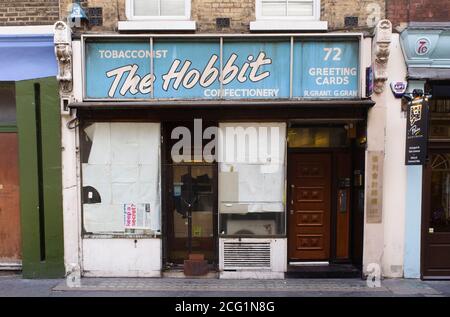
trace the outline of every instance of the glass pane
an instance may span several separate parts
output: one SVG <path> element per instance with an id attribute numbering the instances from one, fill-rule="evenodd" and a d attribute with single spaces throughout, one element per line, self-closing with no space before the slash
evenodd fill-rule
<path id="1" fill-rule="evenodd" d="M 431 157 L 431 166 L 432 170 L 431 179 L 431 197 L 430 227 L 434 229 L 434 232 L 450 232 L 450 154 L 447 153 L 443 154 L 433 154 Z"/>
<path id="2" fill-rule="evenodd" d="M 190 184 L 188 182 L 189 175 L 189 171 L 187 166 L 173 166 L 173 194 L 174 208 L 173 212 L 174 222 L 174 238 L 188 238 L 188 213 L 189 209 L 188 206 L 191 202 Z"/>
<path id="3" fill-rule="evenodd" d="M 179 263 L 188 258 L 189 253 L 203 254 L 205 258 L 210 262 L 214 260 L 214 223 L 213 219 L 214 203 L 214 165 L 172 165 L 173 177 L 173 186 L 172 193 L 174 210 L 173 211 L 173 238 L 171 242 L 170 253 L 170 259 L 175 262 Z"/>
<path id="4" fill-rule="evenodd" d="M 161 15 L 164 16 L 184 16 L 185 14 L 185 0 L 161 0 Z"/>
<path id="5" fill-rule="evenodd" d="M 313 2 L 305 2 L 289 1 L 288 4 L 288 16 L 313 16 Z"/>
<path id="6" fill-rule="evenodd" d="M 187 218 L 190 212 L 192 212 L 192 237 L 213 237 L 212 221 L 213 203 L 214 198 L 213 187 L 213 173 L 212 166 L 191 166 L 193 167 L 173 165 L 173 172 L 174 225 L 175 238 L 188 237 L 188 225 Z"/>
<path id="7" fill-rule="evenodd" d="M 432 139 L 438 140 L 439 139 L 450 139 L 450 125 L 446 122 L 441 120 L 439 121 L 433 121 L 432 119 L 430 126 L 430 134 L 429 138 Z"/>
<path id="8" fill-rule="evenodd" d="M 289 142 L 288 144 L 290 148 L 311 148 L 334 147 L 343 147 L 348 146 L 349 142 L 347 135 L 347 130 L 343 127 L 296 127 L 294 128 L 289 128 L 288 134 L 288 138 Z"/>
<path id="9" fill-rule="evenodd" d="M 286 1 L 263 1 L 262 4 L 261 8 L 261 12 L 262 16 L 286 16 Z"/>
<path id="10" fill-rule="evenodd" d="M 220 231 L 221 235 L 256 236 L 270 236 L 284 234 L 285 230 L 284 220 L 285 216 L 285 147 L 286 127 L 285 123 L 220 123 L 220 130 L 223 136 L 219 144 L 219 151 L 227 161 L 219 162 L 219 197 Z M 233 160 L 229 152 L 246 153 L 258 153 L 258 160 L 253 160 L 251 156 L 245 156 L 245 161 Z M 250 131 L 254 131 L 254 137 L 246 140 L 245 131 L 250 136 Z M 240 146 L 236 143 L 241 139 Z M 269 155 L 264 159 L 265 153 Z M 237 133 L 238 129 L 242 134 Z M 234 129 L 235 133 L 230 133 Z"/>
<path id="11" fill-rule="evenodd" d="M 192 220 L 193 224 L 192 229 L 192 234 L 193 238 L 213 237 L 213 205 L 214 201 L 213 182 L 213 171 L 212 166 L 192 166 L 191 170 L 192 180 L 193 180 L 192 187 L 194 198 L 192 206 Z"/>
<path id="12" fill-rule="evenodd" d="M 137 16 L 157 16 L 159 15 L 158 4 L 159 0 L 134 0 L 134 15 Z"/>
<path id="13" fill-rule="evenodd" d="M 81 137 L 82 173 L 82 193 L 84 228 L 86 233 L 103 234 L 113 233 L 120 234 L 136 233 L 141 234 L 150 234 L 160 231 L 159 147 L 160 141 L 160 125 L 156 123 L 93 123 L 83 128 Z"/>
<path id="14" fill-rule="evenodd" d="M 252 236 L 271 236 L 284 233 L 284 220 L 285 214 L 277 212 L 276 213 L 268 212 L 262 213 L 231 214 L 220 214 L 220 221 L 221 225 L 220 232 L 223 235 Z"/>
<path id="15" fill-rule="evenodd" d="M 450 99 L 436 99 L 432 98 L 429 102 L 430 111 L 433 115 L 433 113 L 440 114 L 444 114 L 442 113 L 449 114 L 450 112 Z"/>
<path id="16" fill-rule="evenodd" d="M 15 93 L 15 83 L 0 83 L 0 123 L 16 123 L 16 114 Z"/>

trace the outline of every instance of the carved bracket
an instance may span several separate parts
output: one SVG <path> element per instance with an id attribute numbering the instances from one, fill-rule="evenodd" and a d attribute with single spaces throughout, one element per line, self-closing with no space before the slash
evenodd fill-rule
<path id="1" fill-rule="evenodd" d="M 374 79 L 374 93 L 380 94 L 384 91 L 385 83 L 388 79 L 387 66 L 390 54 L 390 46 L 392 34 L 392 23 L 388 20 L 380 20 L 375 29 L 375 34 L 373 44 L 373 57 Z"/>
<path id="2" fill-rule="evenodd" d="M 73 87 L 72 62 L 71 32 L 71 31 L 67 24 L 61 21 L 57 21 L 54 26 L 54 36 L 55 54 L 57 59 L 58 65 L 58 70 L 57 79 L 59 83 L 60 89 L 60 93 L 61 97 L 70 97 Z"/>

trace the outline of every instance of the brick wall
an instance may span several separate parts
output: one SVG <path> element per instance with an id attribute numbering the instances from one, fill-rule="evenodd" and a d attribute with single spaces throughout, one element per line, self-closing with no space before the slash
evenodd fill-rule
<path id="1" fill-rule="evenodd" d="M 244 33 L 249 32 L 249 28 L 250 22 L 255 20 L 255 0 L 192 0 L 191 7 L 191 18 L 197 22 L 197 32 L 202 33 Z M 385 18 L 385 0 L 321 0 L 321 19 L 329 21 L 329 30 L 358 30 L 370 28 L 374 19 L 377 20 Z M 125 0 L 83 0 L 81 2 L 83 7 L 99 7 L 103 8 L 103 26 L 90 27 L 90 31 L 116 31 L 118 20 L 126 20 L 125 9 Z M 60 0 L 60 10 L 61 18 L 64 19 L 67 15 L 67 9 L 72 0 Z M 216 24 L 216 18 L 230 18 L 230 27 L 227 28 L 219 27 Z M 356 23 L 349 26 L 345 24 L 346 18 L 352 18 L 347 20 Z"/>
<path id="2" fill-rule="evenodd" d="M 235 33 L 244 33 L 249 31 L 249 22 L 255 20 L 255 0 L 192 0 L 192 19 L 197 21 L 198 28 L 197 26 L 198 32 L 218 32 L 222 33 L 226 32 Z M 216 18 L 230 18 L 230 28 L 218 28 L 216 25 Z"/>
<path id="3" fill-rule="evenodd" d="M 0 0 L 0 26 L 9 26 L 32 25 L 47 25 L 52 24 L 59 19 L 59 13 L 58 8 L 59 4 L 59 0 Z"/>
<path id="4" fill-rule="evenodd" d="M 394 26 L 407 22 L 443 22 L 450 21 L 450 0 L 387 0 L 387 17 L 392 21 Z"/>
<path id="5" fill-rule="evenodd" d="M 385 18 L 385 0 L 362 0 L 358 1 L 350 0 L 329 0 L 327 1 L 322 1 L 322 10 L 321 19 L 329 21 L 329 28 L 333 30 L 344 29 L 369 29 L 375 25 L 380 20 Z M 353 20 L 357 17 L 357 26 L 346 25 L 346 18 L 349 20 Z"/>

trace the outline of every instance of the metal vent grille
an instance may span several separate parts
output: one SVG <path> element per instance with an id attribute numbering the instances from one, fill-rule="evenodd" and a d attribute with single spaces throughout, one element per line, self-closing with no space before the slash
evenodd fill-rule
<path id="1" fill-rule="evenodd" d="M 252 269 L 256 268 L 261 269 L 271 269 L 271 246 L 270 242 L 259 243 L 249 242 L 224 242 L 224 269 L 227 270 L 248 269 Z"/>

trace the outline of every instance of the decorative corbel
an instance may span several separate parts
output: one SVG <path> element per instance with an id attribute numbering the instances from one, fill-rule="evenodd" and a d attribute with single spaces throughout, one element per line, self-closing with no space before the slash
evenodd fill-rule
<path id="1" fill-rule="evenodd" d="M 72 66 L 72 58 L 71 35 L 71 31 L 67 24 L 61 21 L 59 21 L 54 24 L 54 36 L 55 54 L 57 59 L 58 65 L 58 70 L 57 79 L 59 83 L 60 90 L 60 94 L 62 98 L 66 97 L 69 98 L 72 92 L 73 85 Z"/>
<path id="2" fill-rule="evenodd" d="M 373 44 L 373 51 L 374 85 L 374 93 L 380 94 L 384 91 L 385 83 L 388 79 L 387 66 L 389 58 L 390 52 L 390 46 L 392 34 L 392 25 L 390 21 L 385 19 L 380 21 L 375 28 L 375 34 Z"/>

